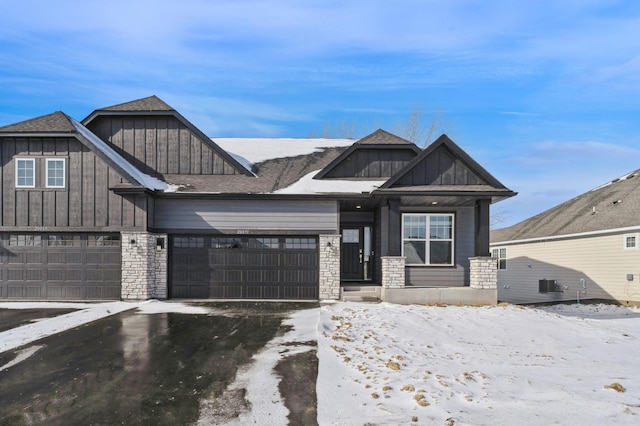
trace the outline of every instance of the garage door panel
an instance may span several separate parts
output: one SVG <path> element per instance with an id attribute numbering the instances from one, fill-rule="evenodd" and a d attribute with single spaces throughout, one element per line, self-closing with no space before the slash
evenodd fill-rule
<path id="1" fill-rule="evenodd" d="M 30 264 L 42 264 L 43 262 L 43 258 L 42 253 L 36 252 L 29 252 L 25 254 L 25 263 Z"/>
<path id="2" fill-rule="evenodd" d="M 23 274 L 24 270 L 23 269 L 19 269 L 11 268 L 12 269 L 7 269 L 7 276 L 6 280 L 9 281 L 22 281 L 23 279 Z"/>
<path id="3" fill-rule="evenodd" d="M 42 270 L 40 269 L 27 269 L 26 268 L 24 277 L 27 282 L 32 281 L 42 281 Z"/>
<path id="4" fill-rule="evenodd" d="M 94 286 L 87 286 L 86 289 L 87 290 L 86 297 L 88 299 L 102 299 L 103 297 L 103 291 L 102 287 Z"/>
<path id="5" fill-rule="evenodd" d="M 70 251 L 65 253 L 65 264 L 83 264 L 83 253 L 78 251 Z"/>
<path id="6" fill-rule="evenodd" d="M 82 287 L 80 286 L 67 285 L 65 288 L 65 298 L 68 299 L 82 299 L 84 298 L 82 292 Z"/>
<path id="7" fill-rule="evenodd" d="M 0 286 L 3 290 L 0 294 L 0 298 L 8 298 L 38 300 L 120 299 L 121 287 L 121 251 L 119 234 L 49 233 L 0 233 Z M 106 245 L 95 242 L 107 240 L 111 243 Z"/>
<path id="8" fill-rule="evenodd" d="M 44 289 L 43 288 L 42 286 L 38 286 L 29 285 L 25 286 L 25 297 L 28 298 L 36 298 L 38 299 L 43 297 L 42 293 Z"/>
<path id="9" fill-rule="evenodd" d="M 318 299 L 318 260 L 317 239 L 313 237 L 265 237 L 257 236 L 235 237 L 205 236 L 201 246 L 196 251 L 205 255 L 208 261 L 187 266 L 183 259 L 188 250 L 183 246 L 187 236 L 172 236 L 170 240 L 170 297 L 179 298 L 193 293 L 186 288 L 200 284 L 185 279 L 185 269 L 197 270 L 200 278 L 208 277 L 208 295 L 203 297 L 226 299 Z M 191 247 L 190 259 L 194 260 L 195 256 Z"/>
<path id="10" fill-rule="evenodd" d="M 73 281 L 82 281 L 82 269 L 75 269 L 67 268 L 69 269 L 65 269 L 65 280 L 66 282 Z"/>
<path id="11" fill-rule="evenodd" d="M 48 264 L 64 264 L 65 260 L 65 256 L 64 253 L 60 252 L 49 252 L 47 256 L 47 257 Z"/>
<path id="12" fill-rule="evenodd" d="M 263 282 L 263 271 L 259 270 L 247 270 L 246 273 L 246 281 L 250 283 L 256 283 Z"/>
<path id="13" fill-rule="evenodd" d="M 243 277 L 242 270 L 238 269 L 234 269 L 236 270 L 227 270 L 223 271 L 223 277 L 222 281 L 225 283 L 230 284 L 241 284 L 243 281 Z"/>
<path id="14" fill-rule="evenodd" d="M 64 295 L 64 287 L 56 285 L 51 285 L 49 284 L 46 289 L 47 293 L 46 297 L 50 299 L 62 299 Z"/>

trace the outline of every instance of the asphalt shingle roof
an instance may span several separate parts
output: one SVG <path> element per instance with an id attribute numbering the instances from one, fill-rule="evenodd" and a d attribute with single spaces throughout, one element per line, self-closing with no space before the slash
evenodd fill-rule
<path id="1" fill-rule="evenodd" d="M 0 127 L 0 133 L 75 133 L 76 129 L 72 124 L 67 116 L 62 111 L 58 111 L 53 113 L 6 126 Z"/>
<path id="2" fill-rule="evenodd" d="M 154 95 L 149 97 L 136 100 L 99 109 L 96 111 L 123 112 L 139 112 L 162 111 L 175 111 L 174 109 L 156 96 Z"/>
<path id="3" fill-rule="evenodd" d="M 179 192 L 222 193 L 270 193 L 280 189 L 285 188 L 296 182 L 309 173 L 322 169 L 341 153 L 346 147 L 326 148 L 321 151 L 310 154 L 269 160 L 255 164 L 257 177 L 240 175 L 218 175 L 214 177 L 206 175 L 191 175 L 169 174 L 163 175 L 163 179 L 170 184 L 183 185 Z"/>
<path id="4" fill-rule="evenodd" d="M 413 143 L 407 140 L 395 135 L 385 131 L 380 129 L 354 143 L 358 145 L 414 145 Z"/>
<path id="5" fill-rule="evenodd" d="M 548 210 L 510 227 L 491 231 L 491 242 L 501 242 L 557 236 L 622 228 L 640 226 L 640 169 L 574 198 Z"/>

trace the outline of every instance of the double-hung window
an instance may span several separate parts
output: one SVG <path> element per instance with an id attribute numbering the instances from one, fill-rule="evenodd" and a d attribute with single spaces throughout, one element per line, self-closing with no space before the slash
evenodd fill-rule
<path id="1" fill-rule="evenodd" d="M 46 159 L 46 188 L 65 188 L 65 159 L 52 159 L 48 158 L 50 159 Z"/>
<path id="2" fill-rule="evenodd" d="M 35 158 L 16 158 L 16 165 L 15 169 L 16 173 L 16 188 L 35 188 Z"/>
<path id="3" fill-rule="evenodd" d="M 402 215 L 403 221 L 403 256 L 406 256 L 406 265 L 425 265 L 450 266 L 454 264 L 454 214 L 429 214 L 407 213 Z"/>
<path id="4" fill-rule="evenodd" d="M 496 260 L 497 264 L 497 269 L 500 270 L 506 270 L 507 268 L 507 257 L 506 253 L 507 249 L 505 248 L 497 248 L 492 250 L 492 257 Z"/>

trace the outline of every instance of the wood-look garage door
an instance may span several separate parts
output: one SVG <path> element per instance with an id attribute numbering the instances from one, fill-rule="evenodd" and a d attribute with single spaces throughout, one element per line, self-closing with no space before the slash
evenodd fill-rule
<path id="1" fill-rule="evenodd" d="M 292 237 L 254 236 L 232 237 L 206 236 L 172 236 L 171 241 L 171 268 L 170 297 L 175 298 L 250 299 L 291 299 L 318 300 L 318 243 L 316 237 Z"/>
<path id="2" fill-rule="evenodd" d="M 119 234 L 62 234 L 46 233 L 30 234 L 5 233 L 0 235 L 0 300 L 116 300 L 121 298 L 121 251 Z"/>

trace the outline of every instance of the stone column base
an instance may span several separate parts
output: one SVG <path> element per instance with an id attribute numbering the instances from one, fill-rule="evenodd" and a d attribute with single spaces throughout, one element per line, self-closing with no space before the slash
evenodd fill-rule
<path id="1" fill-rule="evenodd" d="M 469 258 L 470 264 L 470 287 L 476 289 L 497 289 L 497 266 L 495 258 L 482 256 L 483 257 L 475 257 Z"/>
<path id="2" fill-rule="evenodd" d="M 168 238 L 167 234 L 157 234 L 145 232 L 121 232 L 122 263 L 121 296 L 122 300 L 145 300 L 154 298 L 161 299 L 167 299 L 167 281 Z"/>

